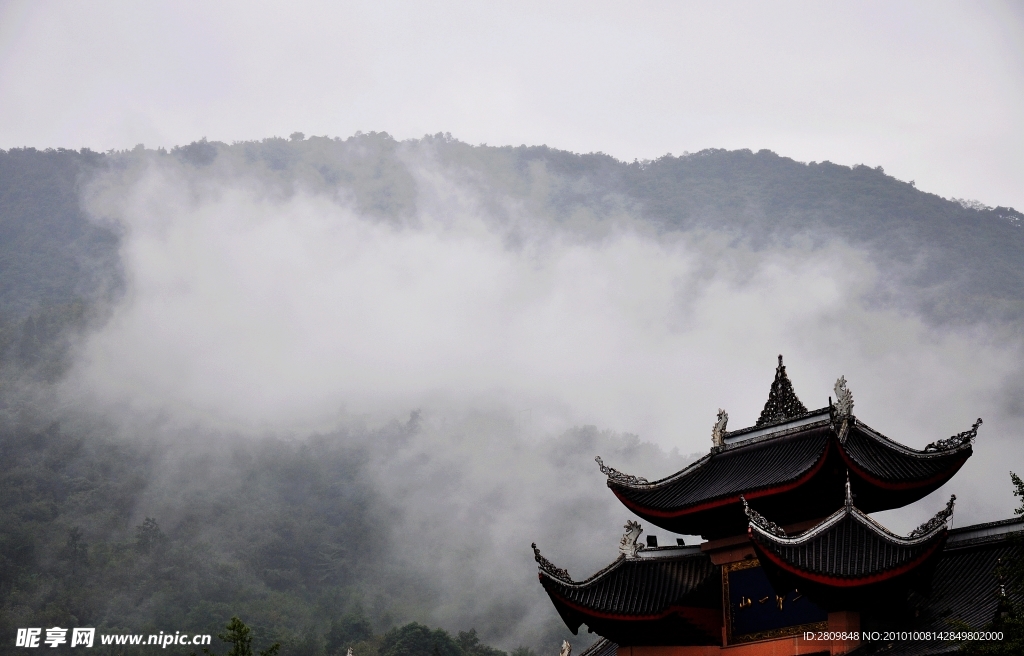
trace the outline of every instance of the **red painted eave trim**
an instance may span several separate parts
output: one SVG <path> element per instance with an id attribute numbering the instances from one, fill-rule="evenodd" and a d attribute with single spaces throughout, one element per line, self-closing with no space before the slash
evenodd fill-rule
<path id="1" fill-rule="evenodd" d="M 968 451 L 965 455 L 952 461 L 952 464 L 948 468 L 929 478 L 915 481 L 909 481 L 893 482 L 878 478 L 858 465 L 842 446 L 839 451 L 847 467 L 859 477 L 877 487 L 888 490 L 912 490 L 943 483 L 953 477 L 971 455 L 972 451 Z"/>
<path id="2" fill-rule="evenodd" d="M 563 604 L 581 615 L 609 620 L 645 622 L 661 620 L 673 614 L 677 615 L 692 622 L 687 616 L 687 611 L 699 611 L 703 613 L 709 611 L 718 612 L 718 609 L 713 609 L 676 605 L 670 606 L 665 610 L 657 614 L 639 615 L 632 615 L 599 611 L 570 601 L 559 594 L 544 586 L 546 591 L 554 602 Z M 543 585 L 543 577 L 541 579 Z"/>
<path id="3" fill-rule="evenodd" d="M 803 570 L 791 565 L 775 554 L 766 549 L 753 539 L 753 532 L 748 527 L 748 533 L 751 537 L 759 557 L 763 557 L 770 561 L 779 568 L 796 577 L 816 583 L 829 586 L 842 588 L 861 587 L 893 579 L 909 572 L 921 565 L 933 555 L 945 541 L 945 535 L 935 541 L 929 548 L 916 558 L 896 568 L 861 577 L 852 578 L 832 576 L 814 573 Z"/>

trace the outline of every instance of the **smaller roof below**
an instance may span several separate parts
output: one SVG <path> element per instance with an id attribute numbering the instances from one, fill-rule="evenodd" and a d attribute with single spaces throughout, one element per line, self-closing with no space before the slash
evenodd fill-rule
<path id="1" fill-rule="evenodd" d="M 541 583 L 568 628 L 575 633 L 583 623 L 593 631 L 620 644 L 640 645 L 675 644 L 717 644 L 721 638 L 721 591 L 719 570 L 698 547 L 666 549 L 654 557 L 629 557 L 622 555 L 610 565 L 584 581 L 575 582 L 561 569 L 554 566 L 535 549 Z"/>
<path id="2" fill-rule="evenodd" d="M 548 593 L 580 609 L 586 609 L 599 614 L 655 618 L 663 615 L 675 606 L 685 605 L 690 594 L 715 574 L 716 570 L 709 557 L 694 548 L 684 555 L 673 558 L 631 558 L 620 557 L 609 566 L 582 582 L 565 581 L 554 576 L 545 568 L 540 568 L 540 580 Z"/>
<path id="3" fill-rule="evenodd" d="M 973 630 L 983 629 L 994 617 L 1000 601 L 999 563 L 1022 557 L 1020 537 L 1024 532 L 1024 517 L 950 530 L 943 552 L 936 565 L 930 588 L 924 595 L 910 595 L 914 610 L 910 618 L 899 623 L 899 630 L 942 632 L 962 630 L 965 624 Z M 875 654 L 889 656 L 928 656 L 959 651 L 959 644 L 955 642 L 927 641 L 897 641 L 890 643 L 864 645 L 854 653 L 860 655 Z M 870 612 L 862 613 L 862 625 L 867 628 L 886 627 L 891 618 Z M 1003 590 L 1010 602 L 1017 604 L 1024 603 L 1024 593 L 1007 585 Z"/>
<path id="4" fill-rule="evenodd" d="M 955 496 L 951 498 L 945 509 L 906 537 L 896 535 L 854 507 L 849 484 L 847 480 L 846 502 L 843 507 L 814 527 L 794 537 L 787 536 L 783 530 L 746 505 L 749 522 L 748 533 L 763 565 L 780 569 L 790 576 L 816 584 L 839 588 L 860 587 L 879 583 L 910 572 L 939 551 L 946 537 L 946 523 L 952 515 Z"/>

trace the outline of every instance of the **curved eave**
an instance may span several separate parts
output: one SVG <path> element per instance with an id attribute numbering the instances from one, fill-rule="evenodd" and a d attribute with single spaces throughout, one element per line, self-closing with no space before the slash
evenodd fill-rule
<path id="1" fill-rule="evenodd" d="M 840 453 L 846 465 L 854 475 L 875 487 L 889 491 L 911 491 L 923 489 L 934 490 L 953 477 L 973 453 L 973 445 L 970 440 L 954 448 L 934 451 L 919 451 L 896 442 L 858 420 L 854 419 L 853 426 L 848 427 L 849 434 L 841 442 Z M 850 440 L 864 440 L 868 449 L 873 447 L 882 450 L 880 454 L 858 453 L 858 446 Z M 879 471 L 886 466 L 891 472 Z"/>
<path id="2" fill-rule="evenodd" d="M 608 487 L 614 490 L 619 489 L 628 490 L 649 491 L 661 489 L 669 486 L 694 474 L 707 465 L 715 454 L 709 453 L 683 468 L 683 469 L 662 479 L 651 482 L 643 483 L 628 483 L 616 480 L 610 476 L 607 481 Z"/>
<path id="3" fill-rule="evenodd" d="M 794 566 L 755 541 L 754 548 L 762 564 L 768 562 L 790 575 L 798 579 L 835 588 L 855 588 L 864 587 L 896 579 L 915 570 L 940 552 L 945 536 L 941 538 L 915 558 L 894 568 L 861 576 L 852 577 L 832 575 L 809 571 Z"/>
<path id="4" fill-rule="evenodd" d="M 727 492 L 691 503 L 672 505 L 658 502 L 653 493 L 684 484 L 687 479 L 701 475 L 714 476 L 707 469 L 716 459 L 736 457 L 742 449 L 771 449 L 776 444 L 783 445 L 783 438 L 773 437 L 757 444 L 735 445 L 723 452 L 709 454 L 674 475 L 653 483 L 635 484 L 609 478 L 607 484 L 623 505 L 636 514 L 672 531 L 679 526 L 665 526 L 660 522 L 686 521 L 702 514 L 741 505 L 740 494 L 751 500 L 779 495 L 795 490 L 808 483 L 818 475 L 834 450 L 854 478 L 858 493 L 864 494 L 863 507 L 872 512 L 898 507 L 917 500 L 930 493 L 951 479 L 974 452 L 970 441 L 951 449 L 936 451 L 918 451 L 894 441 L 854 418 L 841 437 L 831 430 L 816 458 L 790 475 L 764 485 L 737 485 Z"/>
<path id="5" fill-rule="evenodd" d="M 749 531 L 755 532 L 762 539 L 782 547 L 791 546 L 802 546 L 817 539 L 829 531 L 833 527 L 848 517 L 866 527 L 879 538 L 898 546 L 909 547 L 918 546 L 931 540 L 940 533 L 946 530 L 944 524 L 939 525 L 926 533 L 912 538 L 897 535 L 855 507 L 843 507 L 816 525 L 792 537 L 781 537 L 771 533 L 756 523 L 749 523 Z"/>
<path id="6" fill-rule="evenodd" d="M 768 563 L 798 579 L 837 588 L 853 588 L 873 585 L 898 578 L 915 570 L 940 552 L 948 532 L 943 522 L 925 534 L 911 538 L 896 535 L 855 508 L 844 507 L 814 527 L 795 537 L 780 537 L 751 521 L 748 527 L 748 535 L 761 562 Z M 786 548 L 808 547 L 817 542 L 821 542 L 839 523 L 850 520 L 858 522 L 880 541 L 892 546 L 910 549 L 920 548 L 916 554 L 905 560 L 886 567 L 856 575 L 846 575 L 812 570 L 786 559 L 780 552 Z M 836 554 L 827 561 L 834 562 L 848 554 Z M 819 551 L 828 551 L 826 546 Z"/>
<path id="7" fill-rule="evenodd" d="M 632 511 L 646 518 L 676 519 L 732 505 L 741 506 L 740 495 L 746 496 L 747 500 L 784 493 L 797 488 L 809 481 L 822 469 L 832 448 L 833 437 L 829 435 L 822 440 L 822 444 L 816 455 L 802 466 L 797 466 L 793 474 L 765 484 L 748 486 L 737 486 L 728 492 L 692 503 L 667 508 L 654 506 L 634 497 L 666 489 L 679 484 L 686 479 L 697 475 L 717 458 L 733 458 L 738 456 L 742 449 L 766 450 L 773 446 L 763 443 L 734 445 L 725 451 L 707 455 L 676 474 L 652 483 L 642 484 L 630 484 L 608 478 L 607 485 L 621 502 Z M 782 444 L 787 435 L 776 438 L 778 444 Z M 812 426 L 809 430 L 821 430 L 823 426 Z"/>
<path id="8" fill-rule="evenodd" d="M 676 519 L 732 505 L 742 506 L 741 495 L 750 500 L 784 493 L 798 488 L 814 478 L 825 464 L 830 447 L 830 441 L 816 461 L 795 478 L 775 484 L 749 490 L 742 490 L 736 493 L 691 505 L 668 510 L 646 507 L 622 495 L 619 489 L 609 484 L 616 497 L 630 510 L 646 518 Z"/>
<path id="9" fill-rule="evenodd" d="M 661 619 L 689 607 L 685 602 L 715 575 L 716 569 L 706 554 L 696 553 L 670 558 L 646 558 L 628 559 L 622 556 L 596 574 L 581 582 L 569 581 L 542 568 L 537 571 L 540 582 L 554 602 L 563 604 L 574 611 L 603 619 L 649 621 Z"/>
<path id="10" fill-rule="evenodd" d="M 582 623 L 591 631 L 620 644 L 642 645 L 717 644 L 720 639 L 722 619 L 718 570 L 703 553 L 681 558 L 628 559 L 621 558 L 585 582 L 571 582 L 542 569 L 538 573 L 539 580 L 566 626 L 576 635 Z M 671 564 L 684 567 L 684 571 L 672 568 Z M 668 571 L 660 566 L 670 565 Z"/>
<path id="11" fill-rule="evenodd" d="M 606 576 L 618 569 L 627 559 L 621 554 L 618 558 L 608 565 L 586 579 L 579 581 L 568 580 L 560 578 L 541 568 L 538 569 L 538 573 L 542 578 L 542 584 L 545 577 L 561 586 L 569 588 L 583 589 L 591 586 Z"/>
<path id="12" fill-rule="evenodd" d="M 917 450 L 902 444 L 886 436 L 858 419 L 854 418 L 853 421 L 854 426 L 873 439 L 893 450 L 914 458 L 927 459 L 939 458 L 958 451 L 971 449 L 972 442 L 968 441 L 961 445 L 950 449 L 930 451 Z"/>
<path id="13" fill-rule="evenodd" d="M 541 572 L 539 576 L 542 585 L 549 596 L 556 605 L 561 604 L 583 616 L 618 621 L 645 622 L 661 620 L 670 616 L 684 614 L 689 607 L 682 604 L 673 604 L 658 612 L 633 614 L 621 612 L 614 612 L 592 608 L 569 599 L 545 583 L 545 579 L 559 584 L 563 583 Z M 575 632 L 579 625 L 575 628 L 568 627 Z"/>

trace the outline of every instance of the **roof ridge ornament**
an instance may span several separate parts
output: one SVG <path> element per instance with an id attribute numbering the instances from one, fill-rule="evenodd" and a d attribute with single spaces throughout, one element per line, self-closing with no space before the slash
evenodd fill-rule
<path id="1" fill-rule="evenodd" d="M 745 513 L 751 523 L 768 532 L 778 537 L 786 538 L 787 534 L 780 526 L 769 520 L 752 508 L 749 505 L 744 495 L 740 495 L 740 498 L 743 503 Z"/>
<path id="2" fill-rule="evenodd" d="M 613 468 L 605 466 L 600 456 L 596 456 L 595 460 L 598 464 L 601 472 L 607 476 L 610 482 L 613 482 L 628 485 L 643 485 L 648 484 L 647 479 L 631 475 L 625 474 Z"/>
<path id="3" fill-rule="evenodd" d="M 935 516 L 912 531 L 907 538 L 916 538 L 930 533 L 946 523 L 952 516 L 956 498 L 955 494 L 951 496 L 945 508 L 939 511 Z"/>
<path id="4" fill-rule="evenodd" d="M 535 542 L 531 544 L 534 553 L 536 562 L 541 570 L 555 578 L 570 583 L 574 583 L 566 569 L 557 567 L 541 554 Z"/>
<path id="5" fill-rule="evenodd" d="M 954 450 L 972 442 L 977 436 L 978 429 L 983 422 L 979 417 L 969 430 L 957 434 L 946 439 L 938 440 L 927 445 L 924 449 L 925 452 Z"/>
<path id="6" fill-rule="evenodd" d="M 559 656 L 571 656 L 571 646 L 569 642 L 563 639 Z"/>
<path id="7" fill-rule="evenodd" d="M 853 497 L 851 489 L 849 470 L 847 469 L 846 475 L 845 490 L 845 506 L 848 511 L 853 509 Z"/>
<path id="8" fill-rule="evenodd" d="M 780 353 L 778 357 L 778 364 L 774 380 L 770 389 L 769 396 L 759 417 L 754 426 L 758 427 L 807 414 L 808 410 L 796 395 L 791 382 L 788 377 L 783 362 L 783 357 Z"/>
<path id="9" fill-rule="evenodd" d="M 831 396 L 829 396 L 828 403 L 829 423 L 832 430 L 841 444 L 845 444 L 849 436 L 849 432 L 852 416 L 842 416 L 840 413 Z"/>
<path id="10" fill-rule="evenodd" d="M 727 423 L 729 418 L 728 414 L 724 409 L 718 408 L 717 420 L 712 429 L 712 440 L 714 448 L 719 449 L 724 446 L 724 439 L 726 432 Z"/>
<path id="11" fill-rule="evenodd" d="M 836 415 L 838 419 L 849 420 L 853 415 L 854 402 L 852 393 L 847 387 L 847 382 L 844 375 L 841 375 L 835 384 L 834 389 L 836 396 L 836 404 L 835 402 Z"/>
<path id="12" fill-rule="evenodd" d="M 629 519 L 623 528 L 627 530 L 620 540 L 619 550 L 621 555 L 628 559 L 632 559 L 639 558 L 638 552 L 643 550 L 644 546 L 637 542 L 643 530 L 641 526 L 638 522 Z"/>

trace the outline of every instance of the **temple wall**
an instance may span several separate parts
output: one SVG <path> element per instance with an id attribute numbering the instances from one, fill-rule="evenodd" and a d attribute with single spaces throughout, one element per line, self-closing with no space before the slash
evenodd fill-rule
<path id="1" fill-rule="evenodd" d="M 822 655 L 837 656 L 851 652 L 861 644 L 858 640 L 840 640 L 830 641 L 808 640 L 799 635 L 781 638 L 724 646 L 652 646 L 618 647 L 617 656 L 801 656 Z M 845 611 L 829 613 L 827 633 L 860 633 L 860 618 L 858 613 Z"/>
<path id="2" fill-rule="evenodd" d="M 836 656 L 850 652 L 857 647 L 860 643 L 808 641 L 799 636 L 743 644 L 725 647 L 713 646 L 654 646 L 618 647 L 617 656 L 813 656 Z"/>

